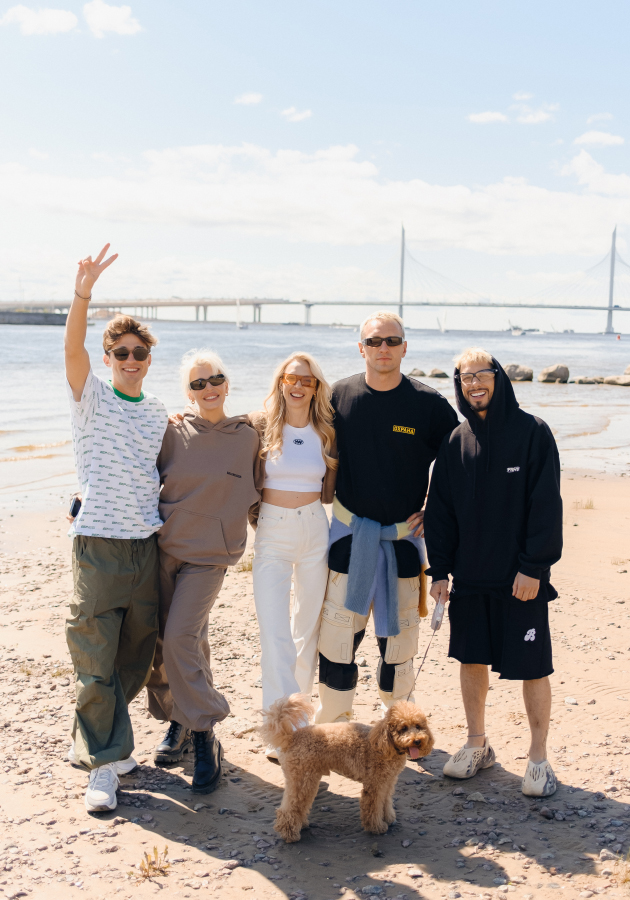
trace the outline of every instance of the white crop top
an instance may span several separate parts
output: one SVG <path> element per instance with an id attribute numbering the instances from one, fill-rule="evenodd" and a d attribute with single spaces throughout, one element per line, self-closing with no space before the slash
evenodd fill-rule
<path id="1" fill-rule="evenodd" d="M 322 453 L 322 441 L 309 422 L 305 428 L 298 428 L 285 424 L 283 430 L 283 443 L 281 455 L 266 461 L 264 488 L 296 492 L 320 492 L 326 467 Z"/>

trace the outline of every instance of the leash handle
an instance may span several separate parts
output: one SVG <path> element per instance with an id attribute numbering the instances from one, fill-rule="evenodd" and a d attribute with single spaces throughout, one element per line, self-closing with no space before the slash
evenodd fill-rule
<path id="1" fill-rule="evenodd" d="M 434 632 L 440 629 L 443 619 L 445 608 L 444 602 L 440 601 L 435 605 L 431 623 L 431 627 Z"/>

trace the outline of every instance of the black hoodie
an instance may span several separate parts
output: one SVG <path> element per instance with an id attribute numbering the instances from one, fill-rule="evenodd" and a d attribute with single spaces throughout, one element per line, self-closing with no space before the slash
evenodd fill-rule
<path id="1" fill-rule="evenodd" d="M 550 567 L 560 559 L 562 548 L 562 502 L 560 492 L 560 464 L 556 443 L 549 427 L 544 421 L 520 409 L 511 384 L 501 365 L 493 357 L 493 365 L 497 369 L 494 391 L 485 419 L 478 418 L 464 397 L 459 380 L 455 380 L 457 406 L 466 419 L 444 439 L 434 467 L 424 520 L 430 574 L 434 580 L 442 580 L 453 574 L 455 593 L 485 592 L 510 593 L 517 572 L 542 581 L 538 599 L 551 599 L 558 595 L 549 584 Z"/>

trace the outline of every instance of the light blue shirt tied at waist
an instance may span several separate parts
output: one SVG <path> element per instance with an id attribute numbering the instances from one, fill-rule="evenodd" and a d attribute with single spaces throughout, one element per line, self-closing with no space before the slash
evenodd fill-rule
<path id="1" fill-rule="evenodd" d="M 329 547 L 341 538 L 351 534 L 352 542 L 345 603 L 345 609 L 366 617 L 373 603 L 375 629 L 377 637 L 387 637 L 396 635 L 400 632 L 398 598 L 398 573 L 393 541 L 408 540 L 416 546 L 422 565 L 426 562 L 424 539 L 412 537 L 406 522 L 385 526 L 366 517 L 358 517 L 345 508 L 335 496 L 333 503 L 333 515 L 330 532 Z"/>

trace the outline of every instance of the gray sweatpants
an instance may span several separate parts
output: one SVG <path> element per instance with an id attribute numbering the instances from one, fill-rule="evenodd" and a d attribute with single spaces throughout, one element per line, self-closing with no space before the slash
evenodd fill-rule
<path id="1" fill-rule="evenodd" d="M 159 721 L 174 721 L 194 731 L 210 731 L 215 723 L 224 719 L 231 712 L 226 698 L 214 688 L 210 662 L 210 649 L 208 639 L 208 624 L 209 614 L 222 586 L 226 568 L 218 566 L 201 566 L 184 563 L 160 551 L 159 581 L 160 585 L 159 633 L 151 676 L 147 686 L 149 712 Z"/>

